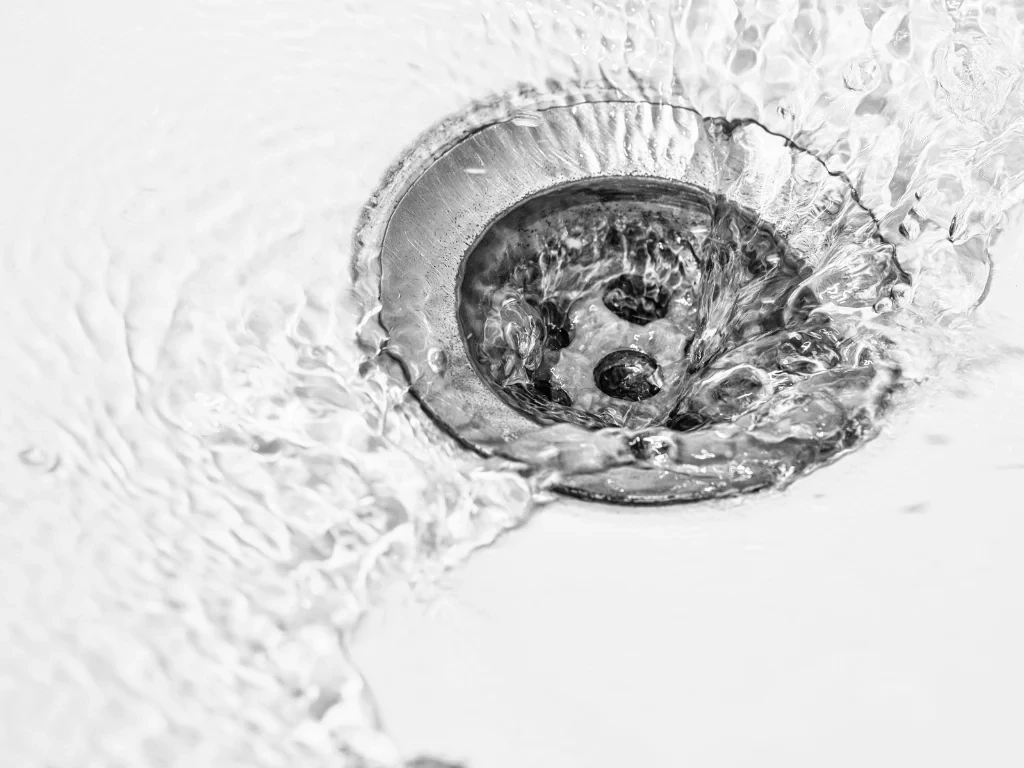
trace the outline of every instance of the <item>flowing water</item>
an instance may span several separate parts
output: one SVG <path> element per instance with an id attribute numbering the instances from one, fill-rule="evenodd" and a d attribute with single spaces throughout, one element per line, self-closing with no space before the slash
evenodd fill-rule
<path id="1" fill-rule="evenodd" d="M 686 187 L 652 190 L 652 183 L 615 180 L 606 189 L 560 190 L 521 206 L 493 226 L 468 257 L 464 271 L 460 315 L 468 349 L 478 371 L 500 397 L 544 424 L 570 423 L 601 433 L 607 453 L 587 467 L 590 473 L 635 462 L 648 464 L 669 477 L 718 476 L 718 484 L 700 485 L 697 494 L 727 493 L 786 480 L 798 471 L 852 447 L 871 432 L 900 375 L 887 350 L 900 342 L 876 329 L 880 319 L 904 309 L 908 281 L 873 221 L 855 200 L 844 197 L 821 165 L 805 155 L 803 193 L 794 193 L 786 172 L 774 173 L 768 192 L 772 207 L 786 212 L 777 232 L 765 219 L 721 196 Z M 567 441 L 562 427 L 540 453 L 542 465 L 565 467 L 588 441 L 581 429 Z M 756 170 L 725 162 L 725 174 L 746 181 Z M 543 429 L 525 439 L 534 455 L 545 440 Z M 746 125 L 730 132 L 735 135 L 760 130 Z M 616 428 L 630 450 L 615 445 Z"/>
<path id="2" fill-rule="evenodd" d="M 390 582 L 430 586 L 442 573 L 539 511 L 552 475 L 466 454 L 426 421 L 399 381 L 362 355 L 354 340 L 359 312 L 349 278 L 359 214 L 392 163 L 431 125 L 499 92 L 530 94 L 596 82 L 630 97 L 681 102 L 703 115 L 750 120 L 791 139 L 848 178 L 914 282 L 907 306 L 875 306 L 897 343 L 901 375 L 914 383 L 971 358 L 969 313 L 990 287 L 992 242 L 1024 195 L 1024 7 L 1014 0 L 547 2 L 484 0 L 302 2 L 189 0 L 159 7 L 104 0 L 60 11 L 19 3 L 0 12 L 0 76 L 7 109 L 0 147 L 0 249 L 4 262 L 0 564 L 6 605 L 0 624 L 1 749 L 11 766 L 393 766 L 403 761 L 347 648 L 361 620 Z M 531 346 L 513 367 L 495 372 L 502 384 L 538 385 Z M 548 377 L 572 400 L 572 368 Z M 595 220 L 582 239 L 608 237 L 609 222 Z M 607 303 L 621 307 L 633 289 L 627 280 Z"/>

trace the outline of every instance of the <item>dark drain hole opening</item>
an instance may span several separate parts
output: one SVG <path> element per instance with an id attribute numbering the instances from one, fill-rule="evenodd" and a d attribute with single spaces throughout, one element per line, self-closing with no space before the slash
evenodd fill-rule
<path id="1" fill-rule="evenodd" d="M 648 355 L 634 350 L 620 350 L 609 354 L 600 360 L 594 370 L 594 380 L 600 390 L 609 396 L 617 399 L 636 402 L 648 399 L 662 390 L 658 378 L 658 366 L 656 361 Z"/>
<path id="2" fill-rule="evenodd" d="M 667 288 L 642 275 L 632 274 L 624 274 L 612 281 L 605 290 L 603 297 L 603 304 L 616 315 L 627 322 L 639 325 L 646 325 L 653 321 L 664 318 L 668 312 L 671 293 Z"/>

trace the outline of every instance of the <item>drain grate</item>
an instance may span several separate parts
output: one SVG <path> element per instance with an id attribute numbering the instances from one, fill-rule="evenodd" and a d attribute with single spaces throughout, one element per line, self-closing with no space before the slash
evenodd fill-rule
<path id="1" fill-rule="evenodd" d="M 407 167 L 389 182 L 391 206 L 373 209 L 378 226 L 363 228 L 363 258 L 379 257 L 380 325 L 387 334 L 387 353 L 398 362 L 425 411 L 459 440 L 482 453 L 503 455 L 562 472 L 562 490 L 589 498 L 642 503 L 682 501 L 765 487 L 834 457 L 868 437 L 898 374 L 885 354 L 886 342 L 864 322 L 881 299 L 892 299 L 907 280 L 889 245 L 844 178 L 829 173 L 818 159 L 753 123 L 706 119 L 685 108 L 609 100 L 543 109 L 536 120 L 497 119 L 453 139 L 443 150 Z"/>
<path id="2" fill-rule="evenodd" d="M 550 191 L 514 207 L 491 225 L 465 259 L 459 297 L 459 318 L 469 357 L 479 375 L 508 405 L 534 419 L 554 419 L 596 427 L 643 428 L 666 425 L 695 374 L 727 344 L 736 345 L 749 336 L 783 328 L 786 306 L 805 275 L 805 265 L 753 213 L 689 185 L 647 179 L 603 178 Z M 750 294 L 729 322 L 729 331 L 711 344 L 698 338 L 708 334 L 707 308 L 733 303 L 744 291 Z"/>

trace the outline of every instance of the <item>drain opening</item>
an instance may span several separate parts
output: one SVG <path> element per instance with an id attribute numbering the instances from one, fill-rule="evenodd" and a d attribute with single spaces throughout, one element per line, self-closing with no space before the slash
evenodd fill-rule
<path id="1" fill-rule="evenodd" d="M 643 353 L 630 349 L 610 353 L 600 360 L 594 368 L 594 382 L 601 391 L 608 396 L 620 400 L 637 402 L 646 400 L 658 394 L 663 389 L 663 380 L 660 375 L 657 360 Z"/>
<path id="2" fill-rule="evenodd" d="M 818 159 L 756 124 L 704 118 L 689 110 L 662 105 L 608 101 L 542 108 L 528 127 L 501 115 L 502 106 L 491 104 L 491 123 L 475 114 L 445 125 L 479 124 L 460 138 L 440 132 L 387 182 L 359 239 L 363 263 L 380 265 L 375 288 L 364 282 L 367 296 L 379 289 L 381 335 L 424 410 L 451 435 L 485 455 L 501 455 L 561 474 L 559 489 L 582 497 L 628 503 L 661 503 L 705 498 L 772 486 L 830 460 L 871 436 L 899 376 L 873 308 L 891 306 L 908 280 L 872 218 L 843 178 L 830 173 Z"/>
<path id="3" fill-rule="evenodd" d="M 629 273 L 621 275 L 606 286 L 602 298 L 604 305 L 616 316 L 630 323 L 638 325 L 646 325 L 652 321 L 662 319 L 667 315 L 672 297 L 672 293 L 670 289 L 657 283 L 657 275 Z"/>
<path id="4" fill-rule="evenodd" d="M 739 345 L 748 337 L 776 331 L 785 325 L 784 311 L 806 272 L 800 259 L 756 215 L 725 199 L 689 185 L 646 179 L 619 178 L 590 181 L 546 192 L 511 209 L 491 225 L 465 258 L 459 294 L 460 325 L 474 369 L 502 400 L 530 418 L 600 427 L 641 428 L 668 425 L 682 417 L 677 406 L 690 381 L 728 345 Z M 718 306 L 733 308 L 726 331 L 711 327 Z"/>

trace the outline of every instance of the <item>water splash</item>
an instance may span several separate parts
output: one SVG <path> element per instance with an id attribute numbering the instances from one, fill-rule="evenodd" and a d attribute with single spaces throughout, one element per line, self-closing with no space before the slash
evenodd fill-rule
<path id="1" fill-rule="evenodd" d="M 471 358 L 498 395 L 542 422 L 567 422 L 591 428 L 626 427 L 633 430 L 686 423 L 691 431 L 698 424 L 741 416 L 777 390 L 833 368 L 852 355 L 858 365 L 873 342 L 869 333 L 850 324 L 830 324 L 829 315 L 840 309 L 875 304 L 905 285 L 897 268 L 874 285 L 857 277 L 871 262 L 885 260 L 892 250 L 865 230 L 862 241 L 847 241 L 847 223 L 841 204 L 826 213 L 834 219 L 832 234 L 817 238 L 823 251 L 796 252 L 753 213 L 696 189 L 663 189 L 664 199 L 632 202 L 631 182 L 609 182 L 623 200 L 575 203 L 574 193 L 562 190 L 520 207 L 497 223 L 474 249 L 463 278 L 460 313 Z M 627 350 L 643 356 L 650 375 L 640 377 L 629 390 L 613 394 L 601 385 L 598 370 L 619 377 L 604 361 Z M 736 384 L 754 378 L 766 397 L 751 398 L 752 390 Z M 584 196 L 607 198 L 614 193 L 585 188 Z"/>

